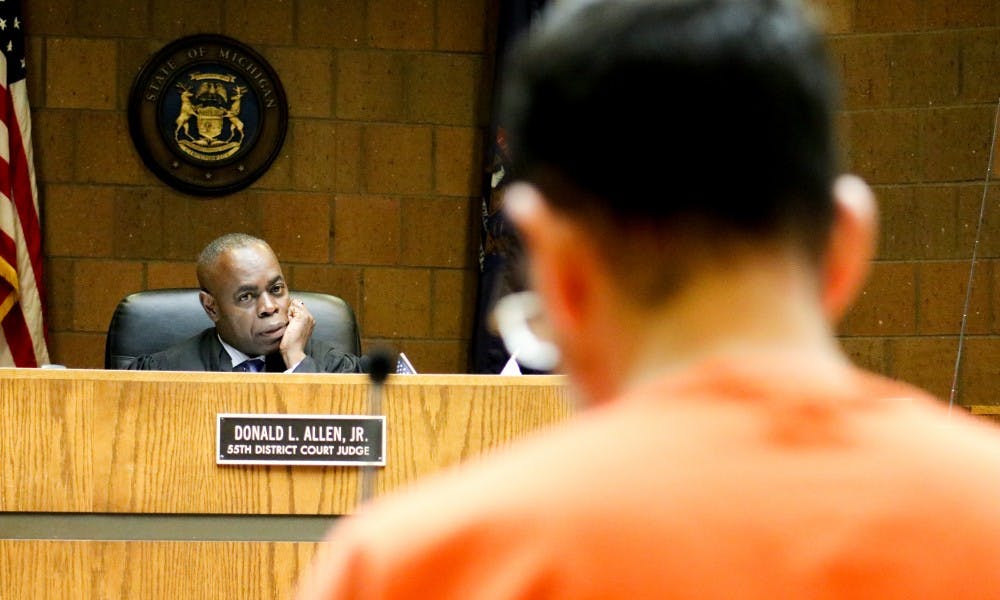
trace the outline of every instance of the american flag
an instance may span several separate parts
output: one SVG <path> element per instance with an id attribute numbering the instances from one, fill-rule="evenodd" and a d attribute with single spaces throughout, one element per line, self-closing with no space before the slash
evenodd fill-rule
<path id="1" fill-rule="evenodd" d="M 417 374 L 415 369 L 404 353 L 400 352 L 398 356 L 395 372 L 397 374 Z"/>
<path id="2" fill-rule="evenodd" d="M 0 152 L 0 326 L 3 334 L 0 338 L 0 366 L 35 367 L 49 362 L 43 315 L 42 249 L 37 190 L 33 162 L 30 114 L 26 88 L 25 43 L 20 1 L 15 0 L 0 0 Z"/>

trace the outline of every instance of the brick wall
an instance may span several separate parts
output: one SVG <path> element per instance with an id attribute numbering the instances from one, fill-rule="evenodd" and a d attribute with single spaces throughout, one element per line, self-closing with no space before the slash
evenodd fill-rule
<path id="1" fill-rule="evenodd" d="M 240 228 L 272 241 L 293 287 L 333 291 L 351 302 L 359 314 L 365 345 L 387 341 L 407 352 L 421 371 L 465 370 L 475 278 L 475 215 L 488 71 L 491 0 L 215 0 L 105 0 L 97 3 L 28 1 L 29 83 L 35 117 L 36 162 L 42 187 L 54 360 L 73 366 L 100 367 L 106 326 L 119 297 L 143 288 L 193 285 L 192 259 L 203 244 L 219 233 Z M 884 213 L 878 256 L 865 292 L 840 329 L 844 346 L 862 365 L 918 383 L 947 398 L 951 383 L 1000 80 L 1000 3 L 992 0 L 816 0 L 826 14 L 832 52 L 844 82 L 843 143 L 846 166 L 874 183 Z M 254 46 L 276 67 L 289 95 L 291 116 L 288 139 L 272 170 L 248 190 L 222 199 L 195 199 L 169 190 L 145 170 L 133 151 L 125 122 L 126 93 L 135 74 L 147 56 L 175 37 L 196 32 L 222 32 Z M 964 403 L 1000 403 L 993 390 L 1000 372 L 1000 206 L 1000 187 L 993 185 L 989 197 L 967 327 L 959 400 Z"/>
<path id="2" fill-rule="evenodd" d="M 466 369 L 475 293 L 479 175 L 490 75 L 488 2 L 472 0 L 109 0 L 98 2 L 28 0 L 25 18 L 29 41 L 29 92 L 34 116 L 34 144 L 43 213 L 52 360 L 73 367 L 102 367 L 105 332 L 117 301 L 125 295 L 142 289 L 194 285 L 193 261 L 199 250 L 214 237 L 230 231 L 244 231 L 268 239 L 278 255 L 292 288 L 333 292 L 356 308 L 365 348 L 381 342 L 405 351 L 422 372 L 460 372 Z M 133 148 L 127 129 L 127 97 L 132 81 L 145 60 L 174 38 L 204 32 L 228 34 L 264 54 L 280 76 L 290 103 L 290 123 L 282 152 L 267 174 L 246 190 L 223 198 L 196 198 L 173 191 L 145 169 Z"/>
<path id="3" fill-rule="evenodd" d="M 846 167 L 864 176 L 876 189 L 882 212 L 882 228 L 877 258 L 862 298 L 841 326 L 843 345 L 861 364 L 916 383 L 947 399 L 952 386 L 964 306 L 1000 87 L 1000 4 L 994 0 L 825 0 L 833 55 L 845 84 L 841 120 Z M 989 191 L 969 307 L 957 400 L 964 404 L 1000 404 L 995 382 L 1000 381 L 1000 278 L 1000 185 L 992 184 Z"/>

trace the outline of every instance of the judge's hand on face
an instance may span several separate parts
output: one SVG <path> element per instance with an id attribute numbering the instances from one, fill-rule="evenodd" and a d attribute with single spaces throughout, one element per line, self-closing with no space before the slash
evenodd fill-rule
<path id="1" fill-rule="evenodd" d="M 303 301 L 299 299 L 291 299 L 287 313 L 288 321 L 279 348 L 286 365 L 290 367 L 300 362 L 306 355 L 304 349 L 310 338 L 315 325 L 315 319 L 306 307 Z"/>

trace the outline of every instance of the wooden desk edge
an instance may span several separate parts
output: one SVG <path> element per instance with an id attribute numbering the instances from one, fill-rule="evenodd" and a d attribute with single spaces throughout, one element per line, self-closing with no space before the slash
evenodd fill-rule
<path id="1" fill-rule="evenodd" d="M 173 371 L 138 371 L 91 369 L 28 369 L 0 368 L 0 379 L 25 380 L 126 381 L 149 382 L 165 381 L 176 382 L 211 382 L 216 383 L 237 382 L 246 383 L 251 376 L 253 382 L 295 384 L 338 383 L 361 384 L 370 382 L 367 374 L 290 373 L 263 373 L 259 374 Z M 386 386 L 466 385 L 479 386 L 513 385 L 527 387 L 561 385 L 569 384 L 565 375 L 534 375 L 512 376 L 467 374 L 432 374 L 398 375 L 393 374 L 387 379 Z"/>

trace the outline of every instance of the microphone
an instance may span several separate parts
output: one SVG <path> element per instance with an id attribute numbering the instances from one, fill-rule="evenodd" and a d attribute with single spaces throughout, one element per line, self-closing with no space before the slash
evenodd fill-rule
<path id="1" fill-rule="evenodd" d="M 361 356 L 360 365 L 362 372 L 367 373 L 372 384 L 369 399 L 368 412 L 369 416 L 377 416 L 382 414 L 382 397 L 384 384 L 388 377 L 393 365 L 392 358 L 394 353 L 382 348 L 377 348 L 367 355 Z M 375 477 L 374 467 L 368 466 L 363 468 L 359 504 L 363 504 L 372 499 L 374 495 Z"/>
<path id="2" fill-rule="evenodd" d="M 367 373 L 372 383 L 376 385 L 380 385 L 384 383 L 392 369 L 392 353 L 384 349 L 376 349 L 372 353 L 364 355 L 360 358 L 360 369 L 362 373 Z"/>

